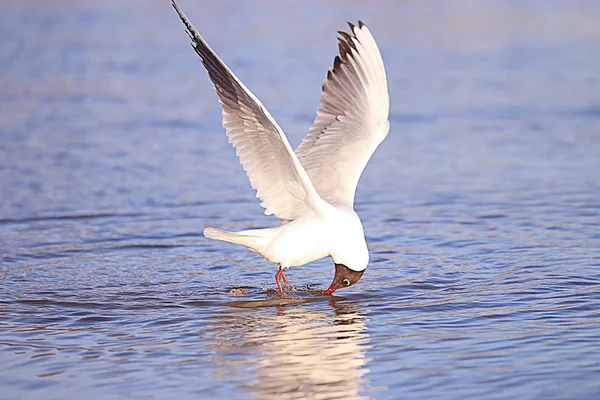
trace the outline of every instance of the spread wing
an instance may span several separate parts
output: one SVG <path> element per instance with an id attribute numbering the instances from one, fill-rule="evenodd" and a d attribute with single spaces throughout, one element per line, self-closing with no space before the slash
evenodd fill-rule
<path id="1" fill-rule="evenodd" d="M 185 26 L 193 48 L 200 57 L 214 85 L 222 107 L 223 122 L 229 141 L 235 148 L 252 186 L 256 190 L 267 215 L 273 214 L 282 220 L 292 220 L 313 211 L 317 211 L 321 200 L 281 129 L 263 105 L 242 83 L 217 56 L 189 21 L 174 0 L 172 4 Z"/>
<path id="2" fill-rule="evenodd" d="M 333 204 L 353 207 L 355 191 L 361 174 L 372 154 L 389 132 L 389 98 L 385 70 L 377 44 L 366 25 L 359 21 L 358 27 L 349 23 L 351 34 L 340 32 L 339 45 L 339 55 L 335 58 L 333 68 L 328 71 L 327 78 L 323 85 L 321 100 L 314 123 L 298 148 L 296 154 L 321 198 Z"/>

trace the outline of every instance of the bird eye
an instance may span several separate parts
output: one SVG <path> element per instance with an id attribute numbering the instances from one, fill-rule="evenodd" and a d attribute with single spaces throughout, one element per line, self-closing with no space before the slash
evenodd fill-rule
<path id="1" fill-rule="evenodd" d="M 350 286 L 350 282 L 349 279 L 345 279 L 344 278 L 343 283 L 345 286 Z"/>

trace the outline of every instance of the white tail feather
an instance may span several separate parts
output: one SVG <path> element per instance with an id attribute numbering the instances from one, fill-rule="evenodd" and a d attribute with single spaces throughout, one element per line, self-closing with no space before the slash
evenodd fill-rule
<path id="1" fill-rule="evenodd" d="M 241 245 L 246 247 L 253 251 L 257 252 L 263 247 L 264 238 L 243 232 L 232 232 L 214 228 L 209 227 L 205 228 L 203 232 L 205 237 L 212 239 Z"/>

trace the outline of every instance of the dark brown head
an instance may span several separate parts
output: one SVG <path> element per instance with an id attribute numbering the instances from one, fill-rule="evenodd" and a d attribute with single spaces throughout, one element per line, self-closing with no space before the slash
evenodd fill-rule
<path id="1" fill-rule="evenodd" d="M 359 271 L 355 271 L 342 264 L 335 263 L 335 273 L 333 281 L 331 285 L 323 294 L 326 295 L 331 295 L 335 290 L 351 286 L 360 280 L 365 270 Z"/>

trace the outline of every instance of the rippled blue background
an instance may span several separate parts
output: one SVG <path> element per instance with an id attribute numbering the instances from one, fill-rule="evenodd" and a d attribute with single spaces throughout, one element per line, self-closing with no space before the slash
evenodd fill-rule
<path id="1" fill-rule="evenodd" d="M 241 248 L 204 239 L 200 233 L 205 225 L 235 230 L 276 224 L 276 219 L 264 216 L 221 127 L 220 109 L 208 79 L 168 1 L 74 1 L 27 0 L 0 3 L 0 384 L 3 398 L 270 398 L 599 398 L 600 387 L 600 3 L 590 1 L 304 2 L 180 1 L 180 5 L 217 52 L 266 105 L 296 146 L 312 122 L 324 77 L 337 50 L 335 34 L 347 21 L 365 20 L 376 37 L 386 63 L 391 97 L 391 132 L 366 169 L 358 189 L 357 203 L 371 252 L 371 264 L 361 282 L 332 301 L 299 290 L 295 298 L 308 302 L 277 307 L 239 308 L 230 302 L 269 299 L 276 267 Z M 297 288 L 327 286 L 334 271 L 330 260 L 289 270 L 288 277 Z M 242 286 L 250 293 L 234 297 L 229 291 Z"/>

